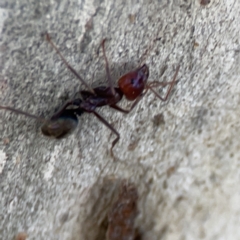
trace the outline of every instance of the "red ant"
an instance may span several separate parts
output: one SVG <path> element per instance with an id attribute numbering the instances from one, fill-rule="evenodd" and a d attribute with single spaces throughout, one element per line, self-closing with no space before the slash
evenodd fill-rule
<path id="1" fill-rule="evenodd" d="M 138 212 L 137 206 L 138 198 L 138 193 L 137 189 L 135 185 L 126 181 L 123 181 L 120 192 L 118 198 L 112 207 L 108 215 L 108 227 L 106 236 L 107 240 L 129 239 L 136 240 L 141 238 L 140 234 L 137 229 L 135 225 L 135 220 L 137 216 Z"/>
<path id="2" fill-rule="evenodd" d="M 210 2 L 210 0 L 200 0 L 200 4 L 204 6 L 208 5 Z"/>
<path id="3" fill-rule="evenodd" d="M 149 89 L 162 101 L 166 101 L 173 87 L 177 81 L 176 80 L 180 65 L 178 66 L 172 81 L 170 82 L 155 82 L 147 83 L 149 75 L 149 70 L 148 65 L 144 64 L 133 71 L 129 72 L 118 79 L 118 87 L 113 87 L 113 81 L 111 77 L 108 62 L 105 51 L 105 38 L 101 44 L 105 61 L 106 74 L 107 73 L 108 86 L 100 86 L 92 89 L 90 86 L 69 64 L 52 41 L 48 33 L 46 33 L 46 38 L 47 40 L 55 50 L 69 70 L 75 75 L 88 90 L 80 90 L 80 97 L 72 99 L 65 103 L 63 107 L 48 120 L 11 107 L 0 105 L 0 109 L 4 109 L 33 118 L 35 118 L 43 122 L 43 126 L 41 128 L 42 133 L 47 136 L 51 136 L 57 138 L 61 138 L 75 129 L 78 123 L 78 116 L 85 112 L 92 113 L 118 137 L 112 142 L 111 150 L 111 154 L 113 157 L 113 148 L 118 141 L 120 137 L 119 133 L 98 113 L 96 112 L 96 108 L 107 105 L 114 109 L 124 113 L 129 113 L 137 104 Z M 123 95 L 130 101 L 134 101 L 129 110 L 123 109 L 116 104 L 122 99 Z M 164 86 L 170 85 L 165 97 L 161 97 L 153 88 L 159 86 L 166 87 Z"/>

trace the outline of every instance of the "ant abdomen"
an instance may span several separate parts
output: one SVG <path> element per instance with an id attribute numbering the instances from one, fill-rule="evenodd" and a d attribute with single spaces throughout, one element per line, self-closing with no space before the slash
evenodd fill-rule
<path id="1" fill-rule="evenodd" d="M 79 115 L 82 113 L 76 113 L 74 109 L 65 109 L 61 114 L 60 116 L 53 117 L 45 123 L 43 125 L 41 128 L 43 135 L 52 137 L 57 138 L 61 138 L 66 136 L 74 131 L 78 124 L 78 119 L 77 114 Z"/>
<path id="2" fill-rule="evenodd" d="M 138 96 L 140 96 L 143 91 L 145 88 L 149 75 L 149 69 L 147 65 L 145 64 L 143 65 L 137 69 L 122 76 L 118 81 L 118 85 L 121 90 L 127 99 L 131 101 L 135 100 Z"/>

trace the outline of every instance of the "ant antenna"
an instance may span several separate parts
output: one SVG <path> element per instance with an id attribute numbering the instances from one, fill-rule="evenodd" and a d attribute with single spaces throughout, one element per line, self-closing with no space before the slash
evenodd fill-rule
<path id="1" fill-rule="evenodd" d="M 56 46 L 52 41 L 49 34 L 47 32 L 46 35 L 45 33 L 46 37 L 47 40 L 55 50 L 62 60 L 68 69 L 81 81 L 83 85 L 85 85 L 86 89 L 87 87 L 88 89 L 91 93 L 95 94 L 94 90 L 91 87 L 76 71 L 77 70 L 73 69 L 63 56 L 59 50 Z"/>
<path id="2" fill-rule="evenodd" d="M 155 95 L 155 96 L 159 98 L 160 100 L 165 101 L 167 100 L 174 86 L 178 81 L 176 79 L 178 73 L 180 68 L 180 66 L 179 64 L 175 73 L 172 81 L 170 82 L 155 82 L 157 81 L 152 82 L 147 85 L 147 89 L 150 89 Z M 161 97 L 153 88 L 154 87 L 156 87 L 160 85 L 164 87 L 167 85 L 170 85 L 167 92 L 165 97 Z"/>

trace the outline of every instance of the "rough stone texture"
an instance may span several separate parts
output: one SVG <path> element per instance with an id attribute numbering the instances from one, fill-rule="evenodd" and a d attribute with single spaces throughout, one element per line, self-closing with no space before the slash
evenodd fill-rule
<path id="1" fill-rule="evenodd" d="M 44 1 L 32 0 L 1 0 L 0 5 L 0 104 L 9 105 L 47 118 L 81 87 L 78 80 L 69 72 L 41 34 L 47 31 L 70 63 L 89 83 L 106 81 L 102 52 L 98 53 L 98 48 L 102 39 L 107 37 L 106 49 L 112 73 L 116 80 L 123 73 L 145 61 L 150 67 L 150 80 L 170 81 L 180 62 L 179 82 L 167 103 L 163 103 L 149 93 L 130 114 L 126 115 L 114 111 L 106 107 L 99 111 L 119 131 L 121 138 L 113 151 L 120 161 L 113 163 L 109 151 L 114 135 L 91 114 L 83 115 L 76 131 L 66 139 L 54 140 L 43 137 L 40 132 L 40 124 L 35 120 L 0 110 L 0 129 L 1 133 L 0 150 L 0 239 L 12 239 L 20 232 L 26 232 L 29 239 L 56 239 L 71 240 L 84 239 L 95 240 L 104 238 L 104 223 L 108 207 L 113 200 L 120 178 L 128 178 L 139 186 L 139 215 L 137 222 L 144 239 L 154 240 L 197 239 L 240 239 L 240 194 L 239 190 L 240 172 L 240 121 L 240 93 L 239 77 L 240 69 L 239 41 L 240 5 L 236 0 L 213 0 L 203 7 L 199 1 L 179 0 L 140 1 L 80 0 Z"/>

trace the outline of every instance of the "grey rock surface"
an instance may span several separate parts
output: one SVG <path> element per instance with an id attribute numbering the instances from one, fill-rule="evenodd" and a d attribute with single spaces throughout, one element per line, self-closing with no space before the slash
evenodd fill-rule
<path id="1" fill-rule="evenodd" d="M 179 81 L 167 102 L 161 102 L 150 91 L 130 114 L 124 115 L 106 107 L 98 111 L 120 132 L 121 138 L 113 150 L 119 161 L 113 162 L 109 152 L 114 135 L 91 114 L 81 116 L 78 128 L 73 134 L 62 140 L 49 139 L 41 135 L 39 121 L 5 111 L 0 110 L 0 239 L 14 239 L 18 232 L 26 232 L 29 239 L 59 239 L 68 240 L 87 239 L 91 240 L 104 239 L 104 220 L 120 179 L 126 178 L 137 184 L 139 193 L 139 215 L 137 221 L 143 239 L 156 240 L 195 239 L 240 239 L 239 227 L 240 197 L 239 187 L 240 175 L 240 146 L 239 75 L 240 3 L 235 0 L 213 0 L 203 7 L 199 1 L 177 0 L 147 1 L 71 0 L 54 1 L 0 0 L 0 105 L 7 105 L 47 118 L 82 87 L 78 80 L 65 66 L 44 38 L 43 33 L 48 32 L 67 60 L 90 84 L 105 83 L 106 79 L 103 56 L 99 46 L 102 39 L 107 37 L 106 50 L 115 84 L 119 76 L 146 61 L 150 68 L 149 81 L 170 81 L 180 63 Z M 121 106 L 129 106 L 124 100 Z"/>

